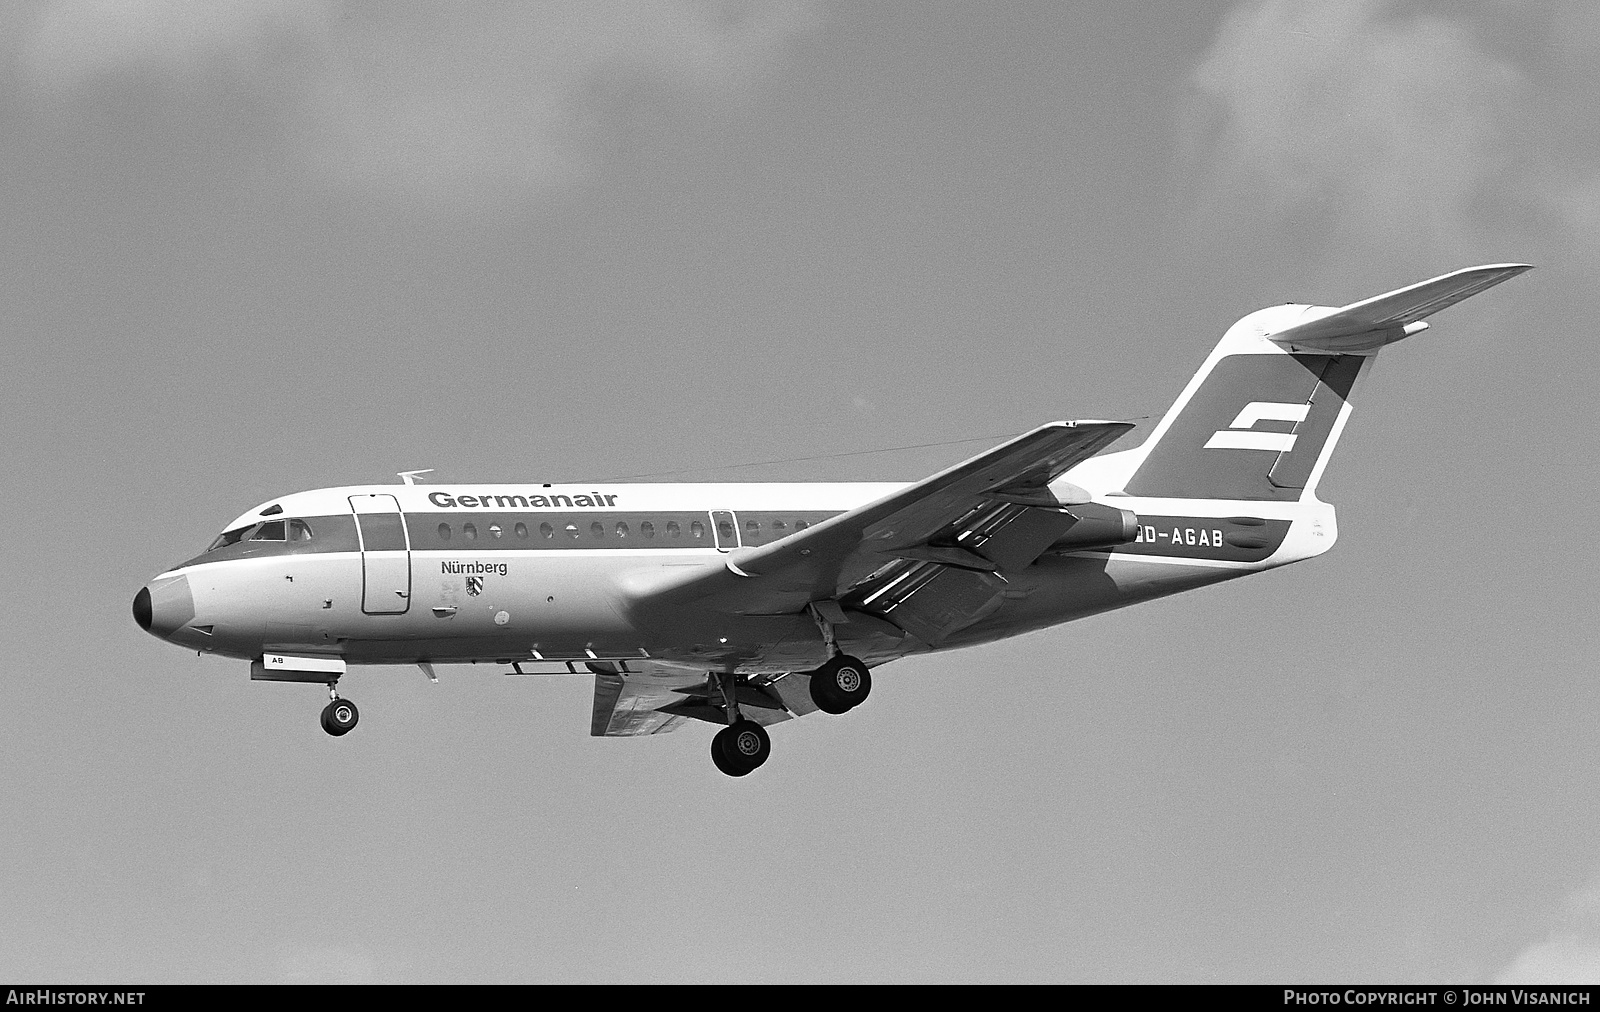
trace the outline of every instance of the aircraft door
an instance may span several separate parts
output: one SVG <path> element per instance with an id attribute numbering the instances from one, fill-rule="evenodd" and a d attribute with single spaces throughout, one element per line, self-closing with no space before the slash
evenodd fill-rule
<path id="1" fill-rule="evenodd" d="M 402 614 L 408 611 L 411 591 L 411 578 L 408 537 L 402 513 L 395 497 L 387 494 L 368 494 L 348 497 L 357 521 L 361 547 L 363 574 L 363 612 L 369 614 Z"/>
<path id="2" fill-rule="evenodd" d="M 726 552 L 740 547 L 738 524 L 736 516 L 732 511 L 718 510 L 710 513 L 716 546 L 718 550 Z"/>

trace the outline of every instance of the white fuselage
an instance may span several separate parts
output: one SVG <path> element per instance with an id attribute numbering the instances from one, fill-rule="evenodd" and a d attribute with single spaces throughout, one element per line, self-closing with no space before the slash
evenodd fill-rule
<path id="1" fill-rule="evenodd" d="M 150 581 L 151 632 L 188 648 L 247 659 L 274 653 L 337 657 L 348 663 L 595 661 L 648 658 L 689 667 L 754 674 L 810 669 L 828 657 L 817 627 L 808 614 L 756 615 L 723 610 L 644 606 L 661 590 L 736 563 L 742 550 L 772 542 L 904 487 L 901 483 L 355 486 L 302 492 L 276 499 L 238 518 L 227 530 L 244 534 Z M 841 648 L 875 665 L 907 654 L 984 642 L 1307 558 L 1330 548 L 1336 535 L 1333 509 L 1323 503 L 1141 498 L 1112 495 L 1104 500 L 1139 515 L 1139 539 L 1103 550 L 1047 552 L 1023 571 L 1010 575 L 1002 603 L 980 619 L 931 647 L 864 605 L 837 631 Z M 1088 460 L 1062 479 L 1095 492 L 1118 487 L 1138 450 Z"/>

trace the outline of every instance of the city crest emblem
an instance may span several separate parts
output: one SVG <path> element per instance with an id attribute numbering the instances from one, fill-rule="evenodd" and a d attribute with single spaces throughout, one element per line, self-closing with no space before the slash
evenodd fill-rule
<path id="1" fill-rule="evenodd" d="M 466 576 L 466 589 L 469 596 L 479 596 L 482 592 L 484 584 L 484 578 L 481 576 Z"/>

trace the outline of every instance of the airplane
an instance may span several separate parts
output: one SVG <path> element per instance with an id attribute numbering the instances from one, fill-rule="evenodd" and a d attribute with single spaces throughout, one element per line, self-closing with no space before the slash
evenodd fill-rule
<path id="1" fill-rule="evenodd" d="M 904 656 L 969 647 L 1319 556 L 1338 538 L 1335 512 L 1315 492 L 1352 410 L 1352 395 L 1382 348 L 1426 329 L 1425 317 L 1531 269 L 1527 264 L 1496 264 L 1463 269 L 1340 308 L 1287 303 L 1253 312 L 1231 326 L 1144 442 L 1131 450 L 1100 452 L 1134 425 L 1105 419 L 1047 423 L 921 481 L 912 483 L 413 484 L 331 487 L 279 496 L 238 516 L 201 554 L 155 577 L 134 597 L 133 614 L 140 628 L 179 647 L 249 661 L 251 679 L 327 685 L 322 729 L 339 737 L 356 727 L 360 712 L 336 687 L 351 665 L 416 665 L 432 680 L 440 663 L 491 663 L 520 674 L 553 671 L 594 676 L 592 736 L 635 736 L 712 723 L 711 760 L 728 776 L 746 776 L 769 759 L 771 724 L 812 713 L 843 714 L 869 698 L 874 670 Z"/>

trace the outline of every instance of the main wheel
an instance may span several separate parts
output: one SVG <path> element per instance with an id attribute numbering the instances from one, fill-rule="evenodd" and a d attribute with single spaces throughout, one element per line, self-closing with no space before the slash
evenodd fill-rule
<path id="1" fill-rule="evenodd" d="M 346 734 L 355 727 L 359 720 L 359 712 L 355 704 L 346 699 L 336 698 L 325 707 L 321 715 L 322 728 L 331 736 L 341 736 Z"/>
<path id="2" fill-rule="evenodd" d="M 750 720 L 740 720 L 729 729 L 731 733 L 724 743 L 726 754 L 738 764 L 752 770 L 759 767 L 769 758 L 771 749 L 770 738 L 762 725 Z"/>
<path id="3" fill-rule="evenodd" d="M 810 695 L 820 710 L 832 714 L 844 713 L 863 702 L 871 691 L 871 678 L 867 666 L 861 660 L 845 655 L 835 657 L 810 675 Z"/>
<path id="4" fill-rule="evenodd" d="M 740 720 L 720 731 L 713 739 L 712 748 L 713 760 L 721 771 L 731 776 L 743 776 L 762 765 L 770 755 L 770 738 L 762 726 L 750 720 Z"/>
<path id="5" fill-rule="evenodd" d="M 734 764 L 727 756 L 724 741 L 725 736 L 730 729 L 724 728 L 715 735 L 711 744 L 711 757 L 718 770 L 731 777 L 738 777 L 750 772 Z"/>

